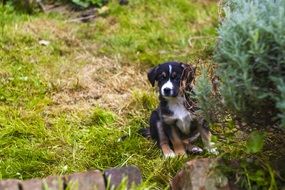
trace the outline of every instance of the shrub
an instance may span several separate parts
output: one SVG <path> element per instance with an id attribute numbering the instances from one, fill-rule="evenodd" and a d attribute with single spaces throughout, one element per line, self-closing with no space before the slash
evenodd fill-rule
<path id="1" fill-rule="evenodd" d="M 211 81 L 209 78 L 208 74 L 208 70 L 204 67 L 201 71 L 201 75 L 196 79 L 195 91 L 194 95 L 197 103 L 201 111 L 202 116 L 210 123 L 215 122 L 217 122 L 222 119 L 218 116 L 221 116 L 222 110 L 222 105 L 219 100 L 218 96 L 217 96 L 213 93 L 213 89 Z"/>
<path id="2" fill-rule="evenodd" d="M 31 13 L 29 14 L 36 12 L 40 10 L 40 8 L 38 2 L 35 0 L 4 0 L 2 4 L 3 5 L 7 4 L 11 7 L 15 8 L 15 10 L 26 13 Z M 5 6 L 4 6 L 2 7 L 9 8 Z"/>
<path id="3" fill-rule="evenodd" d="M 214 56 L 216 70 L 215 72 L 220 81 L 219 88 L 221 99 L 225 107 L 232 115 L 252 124 L 264 125 L 270 125 L 280 121 L 285 127 L 285 18 L 285 0 L 247 0 L 243 1 L 235 0 L 229 0 L 224 5 L 225 17 L 218 31 L 219 38 Z"/>

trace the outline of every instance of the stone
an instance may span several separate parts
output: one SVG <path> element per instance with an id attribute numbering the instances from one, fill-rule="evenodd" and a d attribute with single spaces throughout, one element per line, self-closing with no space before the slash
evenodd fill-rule
<path id="1" fill-rule="evenodd" d="M 20 186 L 19 185 L 20 181 L 15 179 L 10 179 L 6 180 L 0 181 L 0 190 L 20 190 Z"/>
<path id="2" fill-rule="evenodd" d="M 105 190 L 105 182 L 103 176 L 103 175 L 100 171 L 96 170 L 94 171 L 90 171 L 82 173 L 75 173 L 65 177 L 66 181 L 67 189 L 72 190 L 95 190 L 93 189 L 100 190 Z"/>
<path id="3" fill-rule="evenodd" d="M 106 170 L 104 173 L 105 180 L 109 183 L 109 187 L 112 188 L 110 189 L 119 187 L 119 186 L 123 180 L 124 179 L 126 178 L 127 182 L 127 189 L 131 189 L 132 185 L 138 185 L 142 182 L 142 178 L 140 170 L 137 167 L 133 166 L 125 166 L 127 167 L 115 168 Z"/>
<path id="4" fill-rule="evenodd" d="M 21 190 L 42 190 L 43 185 L 42 180 L 38 179 L 32 179 L 30 180 L 22 181 L 20 185 L 21 185 Z"/>
<path id="5" fill-rule="evenodd" d="M 64 179 L 62 177 L 58 176 L 50 176 L 42 180 L 43 188 L 43 189 L 54 190 L 64 190 Z"/>
<path id="6" fill-rule="evenodd" d="M 47 46 L 50 44 L 50 41 L 46 40 L 40 40 L 39 43 L 40 45 Z"/>
<path id="7" fill-rule="evenodd" d="M 219 161 L 217 159 L 205 158 L 200 158 L 202 159 L 198 159 L 192 160 L 186 163 L 184 167 L 173 179 L 171 183 L 172 190 L 230 190 L 229 182 L 226 176 L 218 169 L 215 167 L 217 166 Z"/>

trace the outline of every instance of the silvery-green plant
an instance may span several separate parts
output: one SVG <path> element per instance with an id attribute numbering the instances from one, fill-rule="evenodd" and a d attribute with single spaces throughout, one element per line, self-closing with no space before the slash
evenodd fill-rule
<path id="1" fill-rule="evenodd" d="M 225 16 L 218 30 L 219 37 L 214 55 L 214 59 L 216 63 L 216 74 L 219 78 L 220 82 L 220 93 L 227 109 L 234 115 L 246 121 L 263 125 L 273 124 L 280 120 L 283 126 L 285 126 L 285 34 L 285 0 L 247 0 L 243 1 L 233 0 L 229 0 L 224 5 Z"/>

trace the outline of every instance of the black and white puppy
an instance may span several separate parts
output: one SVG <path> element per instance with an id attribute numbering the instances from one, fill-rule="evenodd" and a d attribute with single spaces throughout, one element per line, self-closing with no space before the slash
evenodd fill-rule
<path id="1" fill-rule="evenodd" d="M 212 146 L 212 143 L 210 142 L 211 134 L 205 121 L 186 109 L 185 105 L 186 97 L 180 89 L 181 78 L 184 70 L 188 65 L 176 62 L 166 62 L 151 69 L 148 73 L 148 79 L 153 87 L 157 83 L 159 91 L 159 98 L 160 102 L 158 108 L 152 112 L 150 119 L 150 132 L 151 136 L 161 148 L 165 157 L 173 157 L 176 155 L 183 155 L 187 152 L 202 152 L 201 148 L 192 145 L 193 140 L 200 135 L 204 145 L 207 150 L 212 153 L 218 153 Z M 195 69 L 193 66 L 193 72 Z M 193 77 L 194 79 L 194 72 Z"/>

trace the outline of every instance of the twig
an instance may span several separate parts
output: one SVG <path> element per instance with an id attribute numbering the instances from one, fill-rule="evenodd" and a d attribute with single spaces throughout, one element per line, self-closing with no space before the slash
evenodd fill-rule
<path id="1" fill-rule="evenodd" d="M 37 3 L 40 9 L 45 13 L 46 11 L 44 4 L 43 5 L 42 0 L 37 0 Z"/>
<path id="2" fill-rule="evenodd" d="M 96 17 L 96 15 L 88 15 L 90 16 L 81 17 L 74 19 L 67 20 L 66 22 L 81 22 L 85 20 L 92 19 Z"/>

